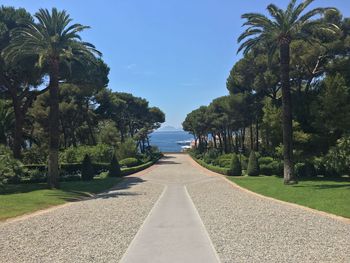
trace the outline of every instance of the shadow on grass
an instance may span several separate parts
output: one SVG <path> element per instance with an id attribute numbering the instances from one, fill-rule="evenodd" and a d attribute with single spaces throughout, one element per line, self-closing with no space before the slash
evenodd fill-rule
<path id="1" fill-rule="evenodd" d="M 344 188 L 348 188 L 350 191 L 350 184 L 319 184 L 315 185 L 293 185 L 293 187 L 300 188 L 312 188 L 320 190 L 325 189 L 331 189 Z"/>
<path id="2" fill-rule="evenodd" d="M 7 185 L 3 188 L 0 188 L 0 194 L 3 195 L 13 194 L 22 193 L 26 193 L 38 190 L 43 190 L 48 189 L 47 184 L 45 183 L 36 183 L 34 184 L 11 184 Z"/>

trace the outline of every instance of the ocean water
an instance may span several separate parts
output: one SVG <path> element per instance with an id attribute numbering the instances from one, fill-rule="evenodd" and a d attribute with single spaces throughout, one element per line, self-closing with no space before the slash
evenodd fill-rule
<path id="1" fill-rule="evenodd" d="M 150 141 L 151 145 L 157 146 L 162 152 L 181 152 L 181 145 L 177 144 L 178 141 L 182 141 L 193 140 L 193 136 L 187 132 L 183 131 L 164 131 L 158 132 L 156 131 L 150 135 Z"/>

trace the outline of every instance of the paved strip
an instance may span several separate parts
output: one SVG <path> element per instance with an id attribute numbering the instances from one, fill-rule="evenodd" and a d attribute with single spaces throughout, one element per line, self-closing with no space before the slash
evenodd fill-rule
<path id="1" fill-rule="evenodd" d="M 201 263 L 205 262 L 210 263 L 218 263 L 219 260 L 198 214 L 190 198 L 184 185 L 180 184 L 173 184 L 168 186 L 155 206 L 144 224 L 138 233 L 121 261 L 123 263 L 135 263 L 139 262 L 148 263 L 187 263 Z"/>

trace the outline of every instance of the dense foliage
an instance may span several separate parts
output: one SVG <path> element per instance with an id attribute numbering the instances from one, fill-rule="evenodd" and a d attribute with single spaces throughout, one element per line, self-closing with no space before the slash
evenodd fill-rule
<path id="1" fill-rule="evenodd" d="M 31 171 L 25 176 L 40 181 L 48 179 L 50 187 L 56 187 L 63 174 L 67 175 L 72 171 L 80 176 L 84 169 L 80 168 L 84 159 L 87 154 L 92 164 L 109 163 L 114 155 L 120 160 L 127 158 L 140 158 L 138 165 L 155 159 L 149 141 L 149 134 L 160 126 L 165 120 L 165 115 L 159 108 L 150 106 L 147 99 L 136 97 L 131 94 L 113 91 L 108 86 L 109 68 L 101 58 L 101 53 L 91 44 L 81 40 L 80 32 L 90 27 L 74 23 L 66 11 L 40 9 L 33 16 L 24 9 L 0 6 L 0 145 L 6 147 L 6 155 L 2 154 L 0 182 L 9 182 L 13 174 L 21 176 L 17 168 L 25 164 Z M 101 169 L 94 169 L 95 174 Z"/>
<path id="2" fill-rule="evenodd" d="M 208 106 L 202 106 L 188 114 L 183 123 L 183 128 L 194 135 L 197 151 L 205 157 L 211 149 L 215 149 L 222 155 L 233 153 L 241 153 L 246 157 L 253 151 L 270 158 L 269 162 L 261 163 L 261 173 L 267 175 L 284 175 L 286 183 L 296 180 L 293 176 L 293 167 L 295 167 L 297 176 L 340 176 L 349 174 L 349 148 L 348 143 L 350 124 L 350 19 L 343 17 L 339 10 L 332 8 L 319 8 L 299 13 L 313 1 L 303 1 L 297 6 L 295 1 L 291 1 L 286 10 L 280 9 L 273 5 L 268 5 L 269 17 L 261 14 L 246 14 L 242 16 L 248 28 L 238 40 L 244 41 L 241 49 L 245 51 L 242 58 L 236 62 L 229 74 L 226 84 L 229 95 L 214 99 Z M 283 39 L 288 42 L 289 60 L 287 69 L 281 65 L 282 54 L 278 52 L 270 52 L 284 44 Z M 283 84 L 286 93 L 290 93 L 290 98 L 283 102 Z M 289 74 L 287 83 L 281 79 Z M 290 113 L 291 121 L 285 115 Z"/>

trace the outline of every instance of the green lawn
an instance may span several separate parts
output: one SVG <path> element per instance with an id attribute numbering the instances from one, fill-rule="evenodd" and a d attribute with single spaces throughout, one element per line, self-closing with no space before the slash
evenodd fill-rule
<path id="1" fill-rule="evenodd" d="M 270 176 L 249 177 L 245 176 L 246 177 L 226 177 L 243 187 L 260 194 L 281 200 L 298 204 L 345 217 L 350 218 L 350 178 L 345 178 L 341 180 L 329 180 L 318 178 L 300 181 L 299 184 L 287 186 L 283 184 L 283 180 L 281 178 Z"/>
<path id="2" fill-rule="evenodd" d="M 61 189 L 57 190 L 52 190 L 46 189 L 46 184 L 30 184 L 8 185 L 0 193 L 0 220 L 2 220 L 32 212 L 42 209 L 72 201 L 79 200 L 92 194 L 101 192 L 110 188 L 119 182 L 123 178 L 114 178 L 106 177 L 108 178 L 101 179 L 97 178 L 92 181 L 86 182 L 82 181 L 70 182 L 61 182 Z"/>

